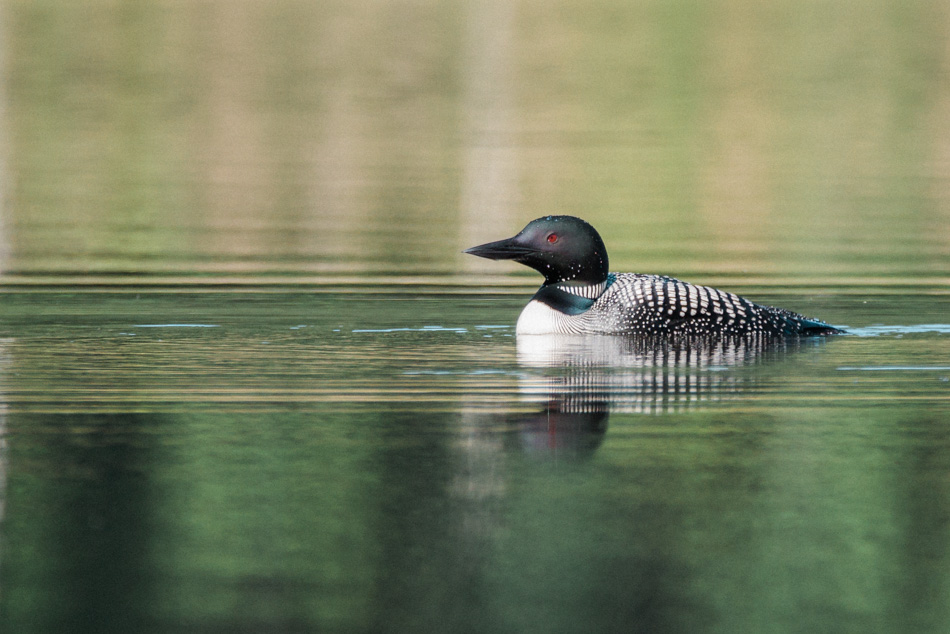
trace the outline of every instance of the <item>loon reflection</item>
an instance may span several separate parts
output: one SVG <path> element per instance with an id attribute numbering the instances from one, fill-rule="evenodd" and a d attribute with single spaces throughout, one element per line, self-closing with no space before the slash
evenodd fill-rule
<path id="1" fill-rule="evenodd" d="M 591 456 L 604 439 L 610 413 L 659 414 L 682 411 L 727 398 L 735 398 L 755 385 L 758 374 L 741 371 L 743 367 L 775 363 L 798 351 L 822 345 L 825 339 L 781 339 L 762 337 L 664 339 L 606 336 L 529 335 L 517 337 L 517 360 L 525 370 L 519 385 L 522 400 L 544 404 L 537 414 L 510 417 L 508 421 L 517 425 L 522 449 L 531 454 L 581 458 Z"/>

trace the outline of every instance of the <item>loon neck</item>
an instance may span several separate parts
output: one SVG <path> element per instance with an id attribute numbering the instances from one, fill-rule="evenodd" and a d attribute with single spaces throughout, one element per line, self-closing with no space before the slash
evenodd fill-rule
<path id="1" fill-rule="evenodd" d="M 533 301 L 541 303 L 558 312 L 571 316 L 580 314 L 589 310 L 614 280 L 614 276 L 609 276 L 605 281 L 594 284 L 584 284 L 564 282 L 543 285 L 533 297 Z"/>

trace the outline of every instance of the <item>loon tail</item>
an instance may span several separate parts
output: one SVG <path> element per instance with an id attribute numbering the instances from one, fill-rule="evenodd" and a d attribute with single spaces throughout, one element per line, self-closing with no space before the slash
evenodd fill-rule
<path id="1" fill-rule="evenodd" d="M 837 328 L 816 319 L 806 318 L 799 318 L 795 324 L 789 324 L 786 329 L 786 334 L 791 334 L 803 336 L 819 336 L 841 334 L 845 333 L 844 330 Z"/>

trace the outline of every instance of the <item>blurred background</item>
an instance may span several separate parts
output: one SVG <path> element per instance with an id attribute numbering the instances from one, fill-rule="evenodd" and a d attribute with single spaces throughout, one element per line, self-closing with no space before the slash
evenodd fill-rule
<path id="1" fill-rule="evenodd" d="M 461 255 L 464 247 L 510 235 L 534 217 L 552 213 L 579 214 L 605 235 L 614 270 L 668 273 L 710 283 L 736 276 L 768 284 L 946 284 L 950 235 L 950 7 L 943 1 L 596 1 L 424 0 L 364 1 L 242 0 L 65 1 L 7 0 L 1 4 L 2 80 L 0 84 L 0 283 L 218 282 L 235 283 L 507 282 L 535 283 L 535 273 Z"/>

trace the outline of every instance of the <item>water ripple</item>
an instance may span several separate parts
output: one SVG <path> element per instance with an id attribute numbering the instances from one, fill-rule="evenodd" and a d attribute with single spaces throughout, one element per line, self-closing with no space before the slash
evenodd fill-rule
<path id="1" fill-rule="evenodd" d="M 214 328 L 221 327 L 217 324 L 204 324 L 196 323 L 192 324 L 186 323 L 169 323 L 167 324 L 136 324 L 132 327 L 139 328 Z"/>
<path id="2" fill-rule="evenodd" d="M 873 337 L 887 335 L 897 335 L 931 333 L 950 334 L 950 324 L 920 324 L 918 325 L 883 325 L 869 326 L 861 328 L 848 328 L 846 333 L 861 337 Z"/>
<path id="3" fill-rule="evenodd" d="M 350 331 L 353 333 L 383 333 L 406 332 L 446 332 L 467 333 L 469 329 L 460 327 L 447 327 L 430 325 L 416 328 L 412 327 L 381 328 L 379 329 L 354 329 Z"/>
<path id="4" fill-rule="evenodd" d="M 936 366 L 914 365 L 883 365 L 879 366 L 841 366 L 836 369 L 840 371 L 950 371 L 950 366 Z"/>

